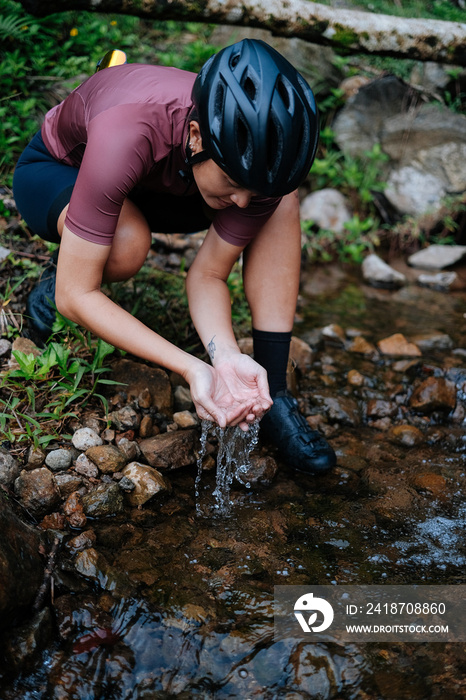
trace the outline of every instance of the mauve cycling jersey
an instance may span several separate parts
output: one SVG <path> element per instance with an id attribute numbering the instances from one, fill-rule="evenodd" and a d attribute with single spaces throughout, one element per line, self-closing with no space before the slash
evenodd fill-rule
<path id="1" fill-rule="evenodd" d="M 48 150 L 59 161 L 79 168 L 79 174 L 73 192 L 65 223 L 72 232 L 86 240 L 105 245 L 111 244 L 123 201 L 132 190 L 167 192 L 182 197 L 198 192 L 195 183 L 182 175 L 190 170 L 186 163 L 186 144 L 188 136 L 189 116 L 192 109 L 191 92 L 196 74 L 174 68 L 137 64 L 126 64 L 105 69 L 94 74 L 73 91 L 65 100 L 47 113 L 41 133 Z M 245 209 L 233 206 L 215 212 L 213 222 L 217 232 L 225 241 L 243 247 L 253 238 L 277 207 L 280 198 L 254 197 Z"/>

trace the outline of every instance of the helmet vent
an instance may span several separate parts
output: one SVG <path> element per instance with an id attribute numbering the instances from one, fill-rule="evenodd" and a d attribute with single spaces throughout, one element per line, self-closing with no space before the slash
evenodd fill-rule
<path id="1" fill-rule="evenodd" d="M 214 112 L 215 115 L 221 115 L 223 111 L 224 107 L 225 89 L 223 83 L 219 82 L 215 93 Z"/>
<path id="2" fill-rule="evenodd" d="M 273 118 L 268 120 L 267 137 L 267 156 L 267 171 L 270 182 L 275 175 L 278 169 L 280 163 L 280 159 L 279 155 L 283 147 L 283 141 L 280 129 Z"/>
<path id="3" fill-rule="evenodd" d="M 281 75 L 277 81 L 277 90 L 280 96 L 287 111 L 290 111 L 291 103 L 289 86 L 285 83 Z"/>
<path id="4" fill-rule="evenodd" d="M 257 92 L 256 86 L 253 81 L 250 77 L 247 77 L 244 82 L 243 86 L 242 86 L 244 91 L 252 102 L 254 102 L 256 98 Z"/>
<path id="5" fill-rule="evenodd" d="M 232 70 L 236 67 L 240 60 L 241 56 L 242 55 L 238 52 L 233 55 L 230 60 L 230 67 Z"/>
<path id="6" fill-rule="evenodd" d="M 237 147 L 244 167 L 249 167 L 252 159 L 252 145 L 249 130 L 242 118 L 237 118 L 236 135 Z"/>

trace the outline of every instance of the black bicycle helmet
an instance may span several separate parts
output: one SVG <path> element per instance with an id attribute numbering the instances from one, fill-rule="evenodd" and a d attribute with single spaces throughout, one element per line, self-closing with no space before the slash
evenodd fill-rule
<path id="1" fill-rule="evenodd" d="M 312 90 L 295 68 L 277 51 L 261 40 L 246 39 L 223 49 L 208 60 L 199 73 L 193 86 L 192 99 L 199 124 L 205 156 L 210 157 L 240 186 L 266 196 L 279 196 L 289 193 L 300 185 L 308 173 L 315 156 L 319 135 L 318 114 Z"/>

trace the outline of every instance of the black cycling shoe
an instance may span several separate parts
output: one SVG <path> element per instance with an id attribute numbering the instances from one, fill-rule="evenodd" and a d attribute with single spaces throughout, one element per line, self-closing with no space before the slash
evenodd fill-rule
<path id="1" fill-rule="evenodd" d="M 262 418 L 260 425 L 261 435 L 277 447 L 287 464 L 297 470 L 310 474 L 322 474 L 333 468 L 336 463 L 336 456 L 334 450 L 318 432 L 311 429 L 304 417 L 299 413 L 297 400 L 287 391 L 281 391 L 275 396 L 273 405 L 269 412 Z"/>
<path id="2" fill-rule="evenodd" d="M 42 340 L 47 340 L 52 332 L 52 327 L 56 317 L 55 296 L 56 272 L 56 267 L 58 256 L 58 250 L 55 252 L 44 270 L 38 283 L 32 290 L 27 300 L 26 309 L 32 326 Z"/>

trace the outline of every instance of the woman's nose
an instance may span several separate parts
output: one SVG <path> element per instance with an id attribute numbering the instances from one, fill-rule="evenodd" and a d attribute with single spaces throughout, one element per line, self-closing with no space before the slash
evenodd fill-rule
<path id="1" fill-rule="evenodd" d="M 242 190 L 232 194 L 230 198 L 232 202 L 240 208 L 244 208 L 248 206 L 251 199 L 251 193 L 247 190 Z"/>

